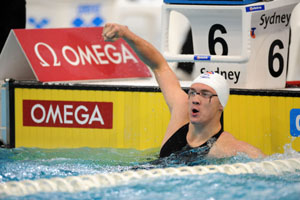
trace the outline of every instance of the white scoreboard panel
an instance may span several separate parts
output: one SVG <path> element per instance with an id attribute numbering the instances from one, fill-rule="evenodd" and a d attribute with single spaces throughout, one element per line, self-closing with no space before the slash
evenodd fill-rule
<path id="1" fill-rule="evenodd" d="M 286 74 L 288 62 L 290 34 L 290 25 L 291 13 L 300 0 L 273 0 L 275 1 L 262 2 L 246 5 L 193 5 L 163 4 L 163 22 L 164 32 L 162 40 L 163 42 L 163 53 L 168 61 L 182 61 L 195 62 L 195 67 L 193 73 L 193 77 L 208 71 L 214 71 L 221 74 L 229 81 L 231 88 L 267 89 L 270 88 L 284 88 L 286 83 Z M 189 21 L 192 30 L 194 51 L 194 55 L 175 55 L 169 53 L 167 34 L 168 36 L 169 15 L 174 11 L 183 14 Z"/>

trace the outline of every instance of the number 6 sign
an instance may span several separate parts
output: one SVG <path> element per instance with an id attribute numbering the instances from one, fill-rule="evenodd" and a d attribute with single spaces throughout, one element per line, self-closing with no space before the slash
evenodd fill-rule
<path id="1" fill-rule="evenodd" d="M 227 5 L 210 5 L 166 4 L 163 5 L 163 22 L 164 30 L 162 39 L 164 55 L 169 62 L 196 62 L 193 73 L 193 78 L 204 72 L 214 71 L 224 76 L 230 84 L 231 88 L 263 89 L 272 88 L 285 88 L 289 45 L 290 32 L 289 28 L 291 13 L 300 0 L 292 0 L 288 1 L 280 0 L 276 1 L 262 2 L 246 5 L 233 6 Z M 181 13 L 188 19 L 192 31 L 194 51 L 194 55 L 178 55 L 171 54 L 168 48 L 168 30 L 170 18 L 170 13 L 174 11 Z"/>

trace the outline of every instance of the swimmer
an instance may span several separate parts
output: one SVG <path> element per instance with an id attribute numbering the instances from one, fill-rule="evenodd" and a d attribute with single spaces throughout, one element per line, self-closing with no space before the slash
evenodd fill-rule
<path id="1" fill-rule="evenodd" d="M 239 153 L 243 153 L 247 155 L 251 158 L 261 158 L 265 156 L 259 149 L 243 141 L 238 140 L 231 134 L 223 130 L 220 120 L 223 111 L 226 105 L 229 95 L 229 87 L 227 81 L 220 75 L 216 73 L 207 73 L 199 75 L 192 83 L 187 94 L 182 88 L 175 74 L 169 66 L 167 62 L 158 50 L 148 42 L 135 34 L 126 26 L 113 23 L 108 23 L 104 26 L 102 35 L 105 41 L 115 41 L 122 38 L 129 44 L 143 62 L 151 68 L 160 87 L 171 114 L 171 116 L 162 144 L 160 152 L 160 157 L 166 157 L 176 152 L 198 148 L 202 148 L 206 149 L 202 156 L 219 158 L 235 156 Z"/>

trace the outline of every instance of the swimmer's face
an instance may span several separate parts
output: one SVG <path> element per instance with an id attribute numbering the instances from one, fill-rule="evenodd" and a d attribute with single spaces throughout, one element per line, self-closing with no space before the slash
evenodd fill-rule
<path id="1" fill-rule="evenodd" d="M 207 123 L 211 121 L 212 120 L 219 120 L 222 112 L 223 108 L 216 94 L 216 91 L 210 87 L 204 84 L 200 83 L 195 83 L 190 87 L 189 94 L 189 115 L 191 123 L 195 124 L 200 123 Z"/>

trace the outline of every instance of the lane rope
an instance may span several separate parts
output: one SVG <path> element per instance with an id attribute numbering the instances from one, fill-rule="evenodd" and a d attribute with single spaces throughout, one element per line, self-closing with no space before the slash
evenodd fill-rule
<path id="1" fill-rule="evenodd" d="M 286 173 L 300 172 L 300 158 L 289 158 L 291 159 L 256 162 L 241 163 L 217 165 L 197 166 L 188 166 L 176 168 L 160 168 L 145 170 L 139 170 L 133 171 L 133 170 L 122 172 L 97 174 L 91 175 L 71 176 L 63 178 L 57 178 L 45 179 L 31 180 L 13 181 L 0 183 L 0 198 L 8 196 L 22 196 L 34 194 L 42 192 L 75 192 L 86 191 L 95 188 L 111 187 L 112 186 L 123 185 L 135 180 L 141 180 L 147 178 L 155 178 L 163 176 L 169 176 L 202 175 L 212 173 L 223 173 L 231 175 L 246 174 L 254 174 L 252 173 L 267 175 L 278 175 Z"/>

